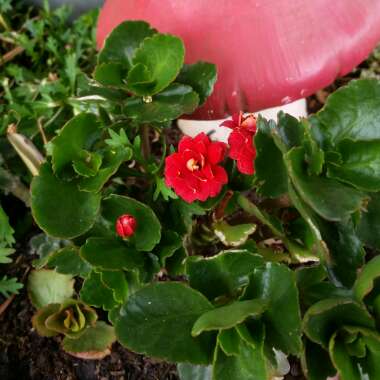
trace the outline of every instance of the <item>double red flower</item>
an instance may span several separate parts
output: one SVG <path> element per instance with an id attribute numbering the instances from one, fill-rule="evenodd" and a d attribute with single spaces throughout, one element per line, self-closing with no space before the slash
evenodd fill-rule
<path id="1" fill-rule="evenodd" d="M 229 153 L 229 157 L 237 161 L 237 168 L 241 173 L 249 175 L 254 174 L 254 160 L 256 157 L 256 151 L 253 142 L 253 138 L 256 132 L 256 117 L 252 114 L 244 117 L 242 111 L 238 114 L 233 115 L 232 120 L 227 120 L 220 125 L 233 129 L 229 136 L 228 142 L 230 147 Z"/>
<path id="2" fill-rule="evenodd" d="M 200 133 L 194 138 L 186 136 L 181 139 L 178 147 L 178 151 L 167 157 L 165 163 L 165 179 L 167 186 L 172 187 L 177 194 L 186 201 L 190 203 L 196 200 L 204 201 L 219 194 L 223 185 L 228 182 L 227 174 L 224 168 L 218 164 L 223 160 L 226 152 L 226 144 L 219 142 L 211 142 L 208 136 L 204 133 Z"/>

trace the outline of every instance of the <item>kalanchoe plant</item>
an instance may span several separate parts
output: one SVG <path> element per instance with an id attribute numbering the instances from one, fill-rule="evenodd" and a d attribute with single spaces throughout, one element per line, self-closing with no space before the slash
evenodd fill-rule
<path id="1" fill-rule="evenodd" d="M 300 360 L 309 380 L 323 380 L 338 373 L 343 380 L 354 380 L 366 375 L 372 380 L 380 377 L 379 322 L 379 268 L 376 256 L 379 248 L 380 134 L 378 127 L 380 104 L 380 83 L 375 80 L 356 81 L 332 95 L 323 110 L 307 119 L 299 120 L 280 112 L 276 121 L 240 114 L 224 124 L 232 129 L 228 144 L 212 141 L 211 136 L 182 137 L 177 146 L 167 146 L 171 122 L 181 115 L 193 112 L 211 93 L 216 77 L 216 67 L 206 62 L 184 65 L 184 46 L 180 39 L 160 33 L 142 21 L 130 21 L 121 24 L 111 33 L 99 55 L 93 78 L 81 76 L 76 103 L 83 110 L 67 121 L 45 147 L 44 161 L 33 180 L 31 188 L 31 207 L 35 221 L 48 236 L 43 238 L 43 253 L 35 265 L 48 268 L 31 273 L 28 292 L 38 310 L 34 322 L 37 329 L 65 334 L 63 349 L 83 355 L 89 351 L 104 352 L 112 340 L 108 325 L 95 321 L 91 307 L 105 310 L 121 344 L 136 352 L 177 363 L 181 380 L 264 380 L 284 375 L 289 368 L 287 360 Z M 73 276 L 81 277 L 84 281 L 76 297 L 73 290 Z M 94 341 L 92 333 L 99 337 L 100 347 L 91 347 L 85 342 Z M 327 366 L 323 369 L 320 365 L 322 358 Z"/>

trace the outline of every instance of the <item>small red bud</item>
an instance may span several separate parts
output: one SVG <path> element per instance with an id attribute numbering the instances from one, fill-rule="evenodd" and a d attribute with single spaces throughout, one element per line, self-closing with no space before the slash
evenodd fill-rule
<path id="1" fill-rule="evenodd" d="M 116 222 L 115 228 L 118 235 L 123 238 L 127 238 L 133 235 L 134 234 L 137 227 L 137 222 L 134 216 L 128 214 L 124 214 L 119 217 Z"/>

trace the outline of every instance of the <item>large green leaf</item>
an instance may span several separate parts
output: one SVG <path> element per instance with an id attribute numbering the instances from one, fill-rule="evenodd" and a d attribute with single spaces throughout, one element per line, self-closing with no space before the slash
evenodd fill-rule
<path id="1" fill-rule="evenodd" d="M 321 345 L 326 349 L 328 349 L 330 339 L 336 331 L 338 329 L 344 326 L 358 326 L 368 328 L 370 329 L 375 327 L 374 321 L 364 306 L 348 298 L 331 298 L 320 301 L 307 310 L 303 322 L 303 329 L 310 340 Z"/>
<path id="2" fill-rule="evenodd" d="M 117 306 L 120 302 L 117 301 L 114 296 L 114 290 L 104 284 L 102 280 L 101 274 L 94 271 L 93 270 L 85 280 L 81 289 L 80 293 L 80 297 L 83 302 L 89 305 L 105 309 L 106 310 L 110 310 Z"/>
<path id="3" fill-rule="evenodd" d="M 100 194 L 85 192 L 79 190 L 75 181 L 68 182 L 58 179 L 53 173 L 50 164 L 46 163 L 41 166 L 39 175 L 34 178 L 31 185 L 32 213 L 39 227 L 51 236 L 70 239 L 81 235 L 91 228 L 94 223 L 99 211 L 100 203 Z"/>
<path id="4" fill-rule="evenodd" d="M 338 148 L 339 152 L 341 155 L 341 162 L 337 163 L 331 163 L 328 168 L 328 176 L 349 184 L 363 191 L 380 191 L 380 140 L 366 141 L 360 141 L 344 140 L 339 143 Z"/>
<path id="5" fill-rule="evenodd" d="M 370 195 L 371 199 L 367 207 L 367 210 L 361 213 L 361 218 L 359 224 L 357 228 L 358 235 L 363 242 L 370 247 L 380 249 L 380 193 Z"/>
<path id="6" fill-rule="evenodd" d="M 81 249 L 80 253 L 81 257 L 94 267 L 104 270 L 122 270 L 133 271 L 141 269 L 144 264 L 143 254 L 139 252 L 119 239 L 101 238 L 92 237 L 88 239 Z"/>
<path id="7" fill-rule="evenodd" d="M 128 89 L 136 95 L 145 96 L 151 96 L 165 89 L 178 75 L 183 64 L 185 51 L 182 40 L 174 36 L 160 34 L 156 34 L 151 37 L 145 38 L 140 47 L 136 50 L 132 61 L 133 65 L 128 73 L 127 80 Z"/>
<path id="8" fill-rule="evenodd" d="M 49 304 L 56 303 L 61 303 L 72 296 L 74 292 L 74 281 L 72 276 L 58 273 L 52 270 L 35 270 L 30 273 L 28 280 L 28 293 L 32 303 L 37 308 L 41 308 Z"/>
<path id="9" fill-rule="evenodd" d="M 113 296 L 115 300 L 119 303 L 123 303 L 126 299 L 128 295 L 128 285 L 126 277 L 125 272 L 121 271 L 104 271 L 100 272 L 101 281 L 105 286 L 113 291 Z"/>
<path id="10" fill-rule="evenodd" d="M 288 170 L 289 175 L 299 195 L 314 211 L 325 219 L 332 221 L 339 221 L 347 219 L 349 215 L 360 209 L 366 199 L 365 194 L 344 185 L 334 180 L 316 176 L 314 175 L 308 176 L 304 169 L 304 162 L 305 152 L 303 148 L 294 148 L 285 155 L 285 160 Z"/>
<path id="11" fill-rule="evenodd" d="M 376 80 L 367 79 L 363 80 L 351 81 L 347 86 L 339 89 L 328 98 L 325 107 L 316 115 L 317 125 L 314 126 L 324 145 L 334 145 L 345 139 L 350 139 L 354 141 L 362 140 L 367 141 L 376 139 L 380 139 L 380 130 L 378 126 L 380 122 L 380 115 L 378 111 L 380 107 L 380 83 Z"/>
<path id="12" fill-rule="evenodd" d="M 80 257 L 78 248 L 74 246 L 67 246 L 51 254 L 48 259 L 47 266 L 50 268 L 54 268 L 59 273 L 66 274 L 70 274 L 74 276 L 79 275 L 83 277 L 91 271 L 91 266 Z"/>
<path id="13" fill-rule="evenodd" d="M 213 300 L 219 296 L 225 295 L 232 296 L 241 288 L 248 285 L 249 281 L 249 276 L 255 269 L 263 264 L 263 258 L 244 250 L 231 250 L 222 252 L 219 254 L 210 258 L 205 258 L 198 256 L 191 256 L 186 261 L 186 271 L 189 277 L 189 281 L 192 288 L 199 290 L 202 294 L 206 295 L 208 299 Z"/>
<path id="14" fill-rule="evenodd" d="M 265 324 L 267 338 L 271 345 L 279 349 L 285 353 L 289 353 L 297 355 L 300 353 L 302 345 L 301 340 L 301 319 L 297 287 L 294 272 L 284 265 L 276 263 L 267 263 L 265 267 L 256 269 L 254 273 L 250 278 L 250 283 L 244 295 L 244 299 L 253 299 L 260 298 L 266 302 L 267 306 L 262 318 Z"/>
<path id="15" fill-rule="evenodd" d="M 245 301 L 237 301 L 225 306 L 220 307 L 202 314 L 196 321 L 192 330 L 192 335 L 197 336 L 206 331 L 229 329 L 241 323 L 252 315 L 256 317 L 262 314 L 266 308 L 266 303 L 262 300 L 247 300 Z"/>
<path id="16" fill-rule="evenodd" d="M 207 62 L 201 61 L 193 64 L 185 64 L 182 69 L 176 80 L 176 82 L 191 86 L 195 90 L 199 96 L 199 102 L 201 106 L 211 94 L 213 90 L 215 83 L 217 79 L 217 70 L 215 65 Z"/>
<path id="17" fill-rule="evenodd" d="M 199 316 L 212 309 L 212 305 L 201 294 L 181 283 L 173 282 L 169 283 L 157 283 L 146 286 L 132 295 L 120 310 L 115 326 L 118 339 L 123 345 L 134 351 L 174 362 L 189 362 L 195 364 L 207 364 L 211 362 L 212 352 L 214 345 L 214 336 L 207 333 L 197 338 L 191 336 L 192 327 Z"/>
<path id="18" fill-rule="evenodd" d="M 149 24 L 143 21 L 127 21 L 118 25 L 111 33 L 105 41 L 105 44 L 98 57 L 98 64 L 112 62 L 121 64 L 122 67 L 129 69 L 132 65 L 132 60 L 136 50 L 141 44 L 145 38 L 150 37 L 156 33 L 155 29 L 151 28 Z"/>
<path id="19" fill-rule="evenodd" d="M 131 97 L 126 100 L 126 104 L 124 108 L 124 112 L 127 117 L 137 120 L 141 123 L 158 122 L 166 122 L 175 119 L 184 114 L 190 114 L 196 109 L 199 103 L 199 98 L 197 93 L 193 91 L 192 87 L 183 84 L 173 83 L 163 91 L 148 100 L 141 97 Z"/>
<path id="20" fill-rule="evenodd" d="M 271 131 L 274 128 L 273 121 L 268 122 L 262 118 L 259 118 L 257 125 L 258 129 L 254 139 L 257 155 L 255 161 L 255 170 L 258 181 L 260 194 L 264 196 L 273 198 L 278 197 L 287 192 L 287 174 L 281 151 L 277 147 L 271 135 Z"/>
<path id="21" fill-rule="evenodd" d="M 102 216 L 110 223 L 112 227 L 114 226 L 118 217 L 124 214 L 129 214 L 135 217 L 137 224 L 136 230 L 133 236 L 128 241 L 135 246 L 138 251 L 151 251 L 161 238 L 161 225 L 156 215 L 150 207 L 132 198 L 118 195 L 111 195 L 102 202 Z"/>
<path id="22" fill-rule="evenodd" d="M 50 142 L 52 155 L 52 164 L 54 172 L 59 176 L 63 171 L 70 173 L 70 168 L 72 171 L 72 163 L 77 161 L 82 161 L 82 157 L 81 152 L 84 150 L 89 150 L 94 142 L 100 135 L 100 125 L 98 122 L 97 118 L 94 114 L 82 113 L 73 118 L 67 123 L 64 126 L 56 137 Z"/>
<path id="23" fill-rule="evenodd" d="M 250 342 L 248 342 L 244 339 L 239 339 L 238 351 L 238 355 L 226 355 L 222 349 L 218 346 L 215 354 L 213 370 L 213 380 L 268 380 L 268 374 L 266 360 L 264 354 L 264 336 L 257 333 L 258 337 L 251 337 Z"/>

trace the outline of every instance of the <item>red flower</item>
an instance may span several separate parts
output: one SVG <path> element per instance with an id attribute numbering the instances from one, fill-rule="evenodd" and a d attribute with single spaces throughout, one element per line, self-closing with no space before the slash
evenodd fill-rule
<path id="1" fill-rule="evenodd" d="M 132 215 L 126 214 L 124 214 L 119 217 L 116 222 L 115 228 L 118 235 L 123 238 L 127 238 L 133 235 L 134 234 L 137 227 L 137 223 L 136 219 Z"/>
<path id="2" fill-rule="evenodd" d="M 238 169 L 241 173 L 249 175 L 254 174 L 254 160 L 256 156 L 256 151 L 253 142 L 253 137 L 256 132 L 256 117 L 252 114 L 244 117 L 242 111 L 238 114 L 233 115 L 232 120 L 227 120 L 220 125 L 233 129 L 229 136 L 228 142 L 230 147 L 229 153 L 229 157 L 236 160 Z"/>
<path id="3" fill-rule="evenodd" d="M 223 185 L 227 183 L 228 179 L 226 171 L 223 167 L 218 165 L 224 158 L 226 150 L 226 144 L 219 142 L 211 142 L 208 136 L 204 133 L 200 133 L 194 138 L 186 136 L 181 139 L 178 148 L 178 152 L 172 154 L 166 158 L 165 165 L 165 179 L 166 185 L 173 188 L 176 193 L 187 202 L 191 203 L 196 200 L 204 201 L 210 197 L 214 197 L 219 194 Z"/>

